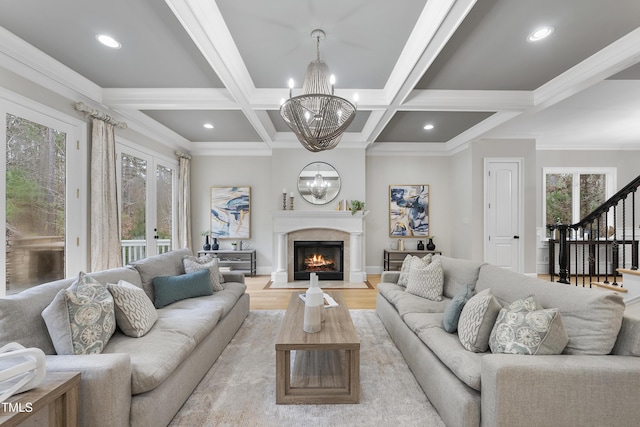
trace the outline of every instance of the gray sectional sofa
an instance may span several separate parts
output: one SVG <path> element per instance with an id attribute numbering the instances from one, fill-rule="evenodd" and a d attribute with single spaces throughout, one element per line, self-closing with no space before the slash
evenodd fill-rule
<path id="1" fill-rule="evenodd" d="M 158 426 L 168 424 L 235 334 L 249 312 L 249 296 L 245 291 L 244 276 L 239 273 L 224 273 L 224 289 L 207 296 L 185 299 L 157 310 L 158 320 L 147 334 L 139 338 L 133 338 L 116 331 L 101 354 L 81 355 L 57 355 L 41 314 L 60 290 L 68 288 L 75 279 L 67 279 L 43 284 L 14 295 L 0 298 L 0 345 L 15 341 L 27 347 L 40 347 L 47 355 L 47 371 L 78 371 L 82 373 L 80 391 L 80 423 L 84 426 Z M 134 265 L 88 274 L 102 284 L 115 283 L 122 279 L 141 287 L 151 296 L 153 276 L 175 276 L 185 273 L 182 262 L 183 257 L 192 253 L 184 249 L 144 259 Z"/>
<path id="2" fill-rule="evenodd" d="M 377 313 L 429 399 L 448 426 L 595 426 L 638 426 L 640 418 L 640 320 L 624 315 L 624 304 L 618 293 L 554 283 L 515 273 L 491 265 L 445 257 L 433 257 L 441 260 L 444 273 L 443 301 L 436 302 L 411 294 L 397 284 L 400 272 L 384 272 L 378 287 Z M 447 333 L 443 328 L 443 313 L 453 297 L 468 284 L 474 285 L 476 293 L 488 288 L 503 307 L 518 299 L 534 294 L 543 308 L 559 308 L 569 341 L 561 355 L 527 355 L 480 353 L 468 352 L 461 344 L 457 333 Z"/>

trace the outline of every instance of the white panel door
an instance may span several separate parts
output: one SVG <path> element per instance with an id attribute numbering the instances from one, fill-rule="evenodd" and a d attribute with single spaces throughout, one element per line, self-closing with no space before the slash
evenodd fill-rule
<path id="1" fill-rule="evenodd" d="M 521 175 L 523 162 L 519 159 L 485 159 L 485 166 L 485 197 L 486 201 L 485 224 L 485 260 L 489 263 L 518 272 L 522 272 L 523 241 L 522 236 L 522 180 Z"/>

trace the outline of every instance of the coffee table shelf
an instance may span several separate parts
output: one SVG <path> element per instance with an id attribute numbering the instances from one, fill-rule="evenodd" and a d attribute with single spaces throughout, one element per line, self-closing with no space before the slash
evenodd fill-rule
<path id="1" fill-rule="evenodd" d="M 355 329 L 342 293 L 338 292 L 326 292 L 335 299 L 339 306 L 325 309 L 325 320 L 322 325 L 322 331 L 315 333 L 305 333 L 302 328 L 304 315 L 304 304 L 299 297 L 300 292 L 293 292 L 275 345 L 276 355 L 276 404 L 318 404 L 359 403 L 360 386 L 359 382 L 360 348 L 360 340 Z M 292 352 L 296 360 L 291 364 Z"/>

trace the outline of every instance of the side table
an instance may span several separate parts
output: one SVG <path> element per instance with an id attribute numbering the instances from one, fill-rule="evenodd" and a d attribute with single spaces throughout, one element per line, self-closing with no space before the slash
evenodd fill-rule
<path id="1" fill-rule="evenodd" d="M 415 256 L 422 257 L 428 254 L 441 255 L 443 252 L 436 250 L 432 251 L 424 250 L 403 250 L 405 251 L 385 249 L 383 251 L 383 271 L 392 271 L 399 270 L 403 262 L 406 255 L 411 255 Z"/>
<path id="2" fill-rule="evenodd" d="M 81 374 L 77 372 L 49 372 L 42 383 L 34 389 L 12 396 L 0 405 L 0 426 L 4 427 L 13 426 L 22 426 L 77 427 L 79 423 L 79 408 L 78 399 Z"/>

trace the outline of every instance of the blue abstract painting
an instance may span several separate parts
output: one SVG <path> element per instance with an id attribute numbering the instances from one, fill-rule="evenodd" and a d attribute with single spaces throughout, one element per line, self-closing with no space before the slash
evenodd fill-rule
<path id="1" fill-rule="evenodd" d="M 429 185 L 392 185 L 390 188 L 390 237 L 424 237 L 429 236 Z"/>
<path id="2" fill-rule="evenodd" d="M 250 238 L 250 187 L 211 187 L 211 235 L 216 238 L 245 239 Z"/>

